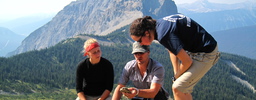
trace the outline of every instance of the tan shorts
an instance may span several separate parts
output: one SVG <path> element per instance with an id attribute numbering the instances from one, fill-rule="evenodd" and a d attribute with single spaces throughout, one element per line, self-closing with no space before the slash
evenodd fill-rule
<path id="1" fill-rule="evenodd" d="M 200 80 L 210 69 L 214 64 L 218 61 L 220 53 L 218 51 L 218 46 L 216 46 L 215 50 L 210 53 L 193 53 L 187 52 L 189 55 L 193 60 L 193 62 L 190 68 L 178 78 L 176 80 L 171 87 L 176 88 L 180 91 L 184 93 L 192 93 L 193 89 L 193 88 Z"/>

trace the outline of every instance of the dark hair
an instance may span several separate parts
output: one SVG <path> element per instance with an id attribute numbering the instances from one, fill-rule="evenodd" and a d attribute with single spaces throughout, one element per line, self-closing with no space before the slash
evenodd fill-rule
<path id="1" fill-rule="evenodd" d="M 146 16 L 142 18 L 139 18 L 133 21 L 130 27 L 130 35 L 140 36 L 144 36 L 145 31 L 150 30 L 155 30 L 156 22 L 157 21 L 151 18 L 153 17 L 149 16 Z"/>

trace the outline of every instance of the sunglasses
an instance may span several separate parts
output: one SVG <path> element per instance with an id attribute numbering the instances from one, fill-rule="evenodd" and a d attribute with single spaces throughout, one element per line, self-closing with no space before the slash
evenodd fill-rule
<path id="1" fill-rule="evenodd" d="M 141 35 L 139 40 L 137 42 L 141 43 L 142 42 L 142 38 L 145 34 L 146 30 L 143 34 L 144 35 Z"/>
<path id="2" fill-rule="evenodd" d="M 139 55 L 137 54 L 142 55 L 145 53 L 143 52 L 137 52 L 135 53 L 133 54 L 135 55 Z"/>
<path id="3" fill-rule="evenodd" d="M 142 37 L 144 36 L 140 36 L 140 38 L 137 42 L 141 43 L 142 41 Z"/>

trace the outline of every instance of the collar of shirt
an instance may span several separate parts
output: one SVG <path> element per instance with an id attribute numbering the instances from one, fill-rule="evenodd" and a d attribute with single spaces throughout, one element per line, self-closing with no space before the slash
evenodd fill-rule
<path id="1" fill-rule="evenodd" d="M 141 79 L 142 83 L 149 74 L 150 72 L 151 74 L 152 64 L 152 60 L 153 59 L 149 58 L 149 61 L 146 72 L 144 75 L 144 76 L 141 77 L 140 70 L 139 70 L 137 62 L 136 61 L 136 65 L 134 67 L 136 73 L 137 73 L 139 74 L 135 74 L 140 76 L 137 76 L 138 79 Z M 139 78 L 139 77 L 140 77 L 141 78 Z"/>

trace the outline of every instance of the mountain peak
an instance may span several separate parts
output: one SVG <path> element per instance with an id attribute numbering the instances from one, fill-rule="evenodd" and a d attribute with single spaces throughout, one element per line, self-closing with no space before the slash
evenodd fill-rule
<path id="1" fill-rule="evenodd" d="M 152 0 L 150 3 L 146 0 L 78 0 L 72 2 L 68 5 L 55 16 L 50 22 L 31 33 L 22 43 L 22 44 L 18 49 L 14 51 L 14 54 L 18 54 L 24 52 L 32 50 L 37 50 L 52 46 L 65 39 L 73 37 L 80 34 L 88 34 L 101 35 L 105 35 L 131 23 L 135 19 L 142 16 L 147 15 L 151 16 L 155 18 L 163 17 L 170 14 L 177 13 L 177 8 L 175 4 L 172 0 Z"/>

